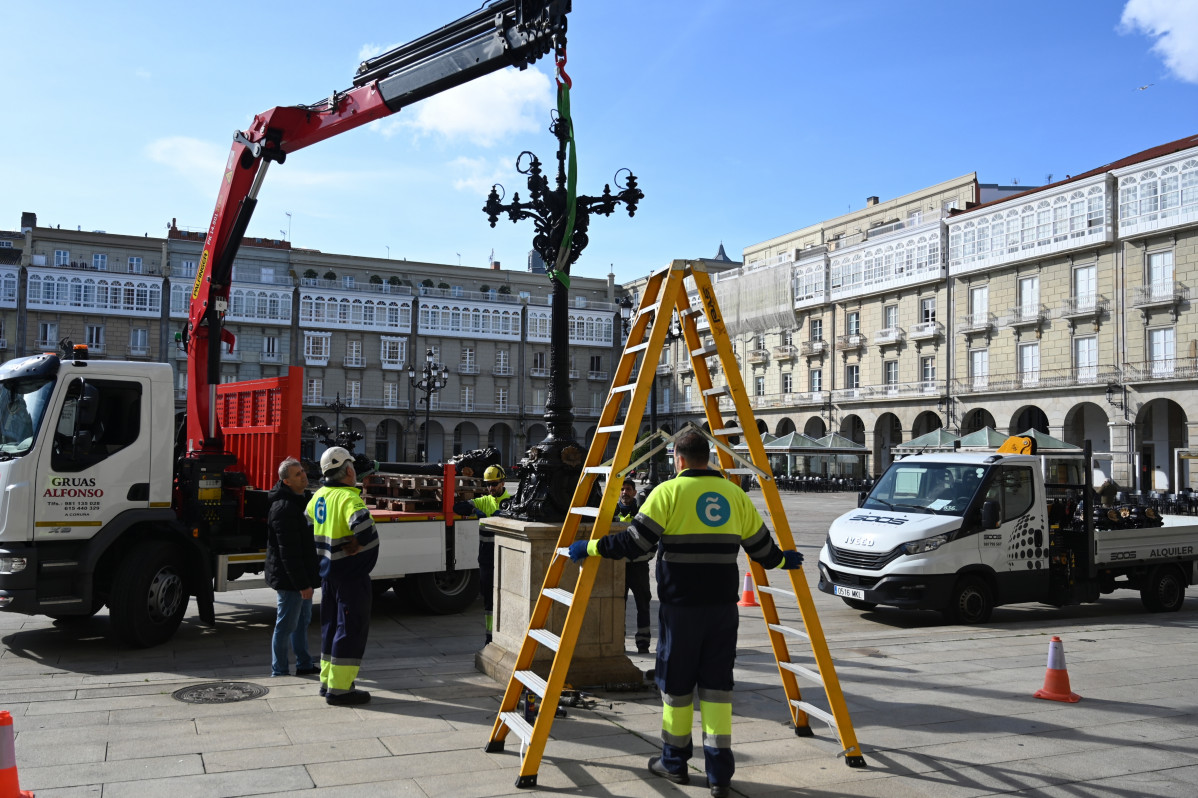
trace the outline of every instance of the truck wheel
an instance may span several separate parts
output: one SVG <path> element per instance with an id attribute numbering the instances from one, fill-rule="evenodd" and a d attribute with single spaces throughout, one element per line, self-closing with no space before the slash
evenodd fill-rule
<path id="1" fill-rule="evenodd" d="M 1152 571 L 1141 588 L 1141 600 L 1146 609 L 1151 612 L 1172 612 L 1181 609 L 1185 596 L 1185 583 L 1176 568 L 1169 566 L 1161 566 Z"/>
<path id="2" fill-rule="evenodd" d="M 372 580 L 371 585 L 372 593 L 372 597 L 377 600 L 383 596 L 396 584 L 394 580 L 380 579 L 382 580 Z"/>
<path id="3" fill-rule="evenodd" d="M 433 614 L 450 614 L 462 612 L 470 606 L 480 595 L 480 582 L 478 569 L 471 569 L 409 575 L 404 581 L 405 588 L 411 600 L 426 611 Z"/>
<path id="4" fill-rule="evenodd" d="M 875 603 L 856 599 L 842 598 L 843 602 L 852 609 L 863 611 L 869 611 L 875 609 L 878 605 Z"/>
<path id="5" fill-rule="evenodd" d="M 974 624 L 983 624 L 989 620 L 994 606 L 993 596 L 987 583 L 980 578 L 967 576 L 958 580 L 952 592 L 949 605 L 941 612 L 948 623 Z"/>
<path id="6" fill-rule="evenodd" d="M 151 540 L 135 544 L 117 570 L 109 602 L 111 622 L 117 637 L 134 646 L 147 647 L 159 644 L 171 638 L 179 626 L 188 604 L 189 596 L 184 578 L 185 570 L 179 548 L 166 541 Z"/>

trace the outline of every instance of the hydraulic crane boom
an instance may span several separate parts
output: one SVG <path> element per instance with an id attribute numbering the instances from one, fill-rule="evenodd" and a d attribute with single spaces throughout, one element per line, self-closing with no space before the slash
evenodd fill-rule
<path id="1" fill-rule="evenodd" d="M 391 114 L 418 101 L 508 66 L 525 68 L 555 48 L 565 47 L 566 15 L 571 9 L 571 0 L 498 0 L 432 33 L 362 63 L 351 87 L 311 105 L 277 107 L 256 116 L 248 130 L 236 132 L 191 292 L 189 319 L 184 338 L 188 353 L 187 458 L 224 455 L 223 436 L 216 420 L 215 391 L 219 379 L 220 343 L 233 344 L 233 336 L 221 327 L 228 303 L 232 265 L 256 205 L 256 199 L 270 162 L 283 163 L 289 153 Z"/>

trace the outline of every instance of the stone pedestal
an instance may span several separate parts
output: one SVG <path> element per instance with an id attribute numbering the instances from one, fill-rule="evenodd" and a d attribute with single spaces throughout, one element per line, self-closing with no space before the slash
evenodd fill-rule
<path id="1" fill-rule="evenodd" d="M 561 525 L 488 517 L 479 524 L 495 534 L 495 586 L 493 641 L 476 655 L 476 669 L 505 684 L 510 678 L 560 533 Z M 575 648 L 566 681 L 576 687 L 636 683 L 642 683 L 644 675 L 625 654 L 625 598 L 624 561 L 601 560 L 577 644 Z M 543 677 L 548 674 L 554 653 L 539 644 L 531 669 Z M 554 601 L 546 627 L 556 634 L 560 633 L 567 609 Z M 572 592 L 579 572 L 578 566 L 567 563 L 559 587 Z M 580 527 L 580 540 L 589 537 L 590 527 Z"/>

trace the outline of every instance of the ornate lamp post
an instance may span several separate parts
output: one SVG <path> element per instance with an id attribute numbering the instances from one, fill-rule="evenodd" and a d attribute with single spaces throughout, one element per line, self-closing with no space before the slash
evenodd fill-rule
<path id="1" fill-rule="evenodd" d="M 424 455 L 421 462 L 429 462 L 429 438 L 431 422 L 431 396 L 446 387 L 448 375 L 448 371 L 444 365 L 435 362 L 434 354 L 432 349 L 427 349 L 423 369 L 419 373 L 413 364 L 409 364 L 407 371 L 408 375 L 416 390 L 425 393 L 420 400 L 425 404 L 426 416 L 424 428 Z M 417 382 L 418 372 L 421 376 Z"/>
<path id="2" fill-rule="evenodd" d="M 340 418 L 341 412 L 349 407 L 341 400 L 338 392 L 334 401 L 324 405 L 335 413 L 335 422 L 332 429 L 325 424 L 312 427 L 312 431 L 320 435 L 323 443 L 328 446 L 341 446 L 353 453 L 356 442 L 362 438 L 362 434 L 351 429 L 341 430 L 340 425 Z"/>
<path id="3" fill-rule="evenodd" d="M 610 216 L 622 202 L 632 217 L 643 196 L 631 171 L 620 169 L 613 181 L 619 190 L 613 194 L 608 184 L 599 197 L 576 195 L 567 183 L 567 145 L 573 135 L 569 119 L 557 116 L 550 129 L 558 141 L 556 187 L 551 187 L 537 156 L 526 150 L 517 158 L 517 170 L 526 176 L 530 199 L 523 203 L 515 192 L 510 203 L 502 204 L 498 186 L 494 186 L 483 209 L 493 227 L 503 213 L 513 222 L 531 218 L 536 230 L 532 247 L 546 263 L 553 284 L 551 322 L 550 385 L 544 418 L 549 432 L 546 439 L 529 450 L 518 491 L 506 513 L 511 517 L 542 521 L 559 521 L 566 516 L 586 451 L 573 438 L 573 415 L 569 392 L 568 365 L 569 332 L 568 291 L 570 268 L 589 242 L 587 232 L 591 213 Z M 619 179 L 625 171 L 627 175 L 622 186 Z"/>

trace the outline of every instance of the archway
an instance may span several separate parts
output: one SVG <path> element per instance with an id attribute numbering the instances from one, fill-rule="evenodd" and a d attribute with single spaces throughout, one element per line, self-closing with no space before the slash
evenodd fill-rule
<path id="1" fill-rule="evenodd" d="M 784 417 L 777 424 L 774 435 L 781 437 L 796 431 L 796 427 L 794 421 L 788 417 Z"/>
<path id="2" fill-rule="evenodd" d="M 395 462 L 402 459 L 403 445 L 403 432 L 399 423 L 393 419 L 387 419 L 378 424 L 375 433 L 374 442 L 375 460 Z"/>
<path id="3" fill-rule="evenodd" d="M 418 431 L 419 437 L 417 446 L 418 460 L 431 463 L 446 461 L 445 450 L 445 438 L 444 429 L 438 421 L 431 419 L 426 432 L 423 422 L 419 427 Z"/>
<path id="4" fill-rule="evenodd" d="M 863 420 L 858 416 L 854 414 L 845 417 L 842 421 L 839 434 L 857 443 L 864 445 L 865 441 L 865 426 Z"/>
<path id="5" fill-rule="evenodd" d="M 875 422 L 873 448 L 873 460 L 875 464 L 875 475 L 881 474 L 890 465 L 893 459 L 891 448 L 903 442 L 903 434 L 901 422 L 894 413 L 887 412 L 881 415 Z"/>
<path id="6" fill-rule="evenodd" d="M 984 428 L 989 427 L 997 429 L 996 421 L 994 417 L 990 412 L 983 408 L 976 408 L 966 413 L 961 428 L 961 432 L 962 436 L 975 432 Z"/>
<path id="7" fill-rule="evenodd" d="M 932 411 L 924 411 L 917 416 L 912 427 L 912 439 L 916 438 L 920 436 L 939 429 L 943 428 L 943 423 L 939 415 Z"/>
<path id="8" fill-rule="evenodd" d="M 511 428 L 506 423 L 499 423 L 492 426 L 488 433 L 488 446 L 499 450 L 502 464 L 513 464 L 518 458 L 514 451 Z"/>
<path id="9" fill-rule="evenodd" d="M 315 462 L 327 447 L 318 437 L 314 430 L 326 424 L 325 420 L 319 416 L 311 416 L 304 418 L 301 429 L 300 459 Z"/>
<path id="10" fill-rule="evenodd" d="M 357 434 L 357 439 L 350 444 L 349 450 L 355 454 L 363 454 L 368 451 L 367 446 L 369 442 L 366 437 L 366 428 L 365 424 L 361 419 L 354 417 L 342 419 L 342 430 L 348 430 Z"/>
<path id="11" fill-rule="evenodd" d="M 542 424 L 534 424 L 529 427 L 528 434 L 528 446 L 531 447 L 541 442 L 547 437 L 548 433 L 547 427 Z"/>
<path id="12" fill-rule="evenodd" d="M 472 422 L 462 422 L 454 429 L 453 444 L 453 453 L 457 455 L 480 448 L 480 437 L 478 429 Z"/>
<path id="13" fill-rule="evenodd" d="M 589 450 L 592 441 L 597 430 L 597 426 L 593 425 L 587 428 L 586 430 L 584 442 L 585 447 Z"/>
<path id="14" fill-rule="evenodd" d="M 827 433 L 827 428 L 823 418 L 818 416 L 812 416 L 805 422 L 804 427 L 803 434 L 811 438 L 816 439 L 824 437 Z"/>
<path id="15" fill-rule="evenodd" d="M 1160 398 L 1150 401 L 1142 406 L 1136 416 L 1136 431 L 1138 470 L 1138 489 L 1144 491 L 1176 492 L 1175 486 L 1188 487 L 1190 482 L 1187 469 L 1184 465 L 1180 481 L 1174 471 L 1174 450 L 1188 448 L 1187 418 L 1183 409 L 1173 400 Z"/>
<path id="16" fill-rule="evenodd" d="M 1012 416 L 1012 420 L 1007 433 L 1013 435 L 1033 429 L 1049 435 L 1049 426 L 1047 414 L 1038 407 L 1033 405 L 1023 407 Z"/>
<path id="17" fill-rule="evenodd" d="M 756 421 L 756 426 L 759 434 L 762 435 L 768 433 L 768 425 L 763 419 L 759 418 Z"/>

